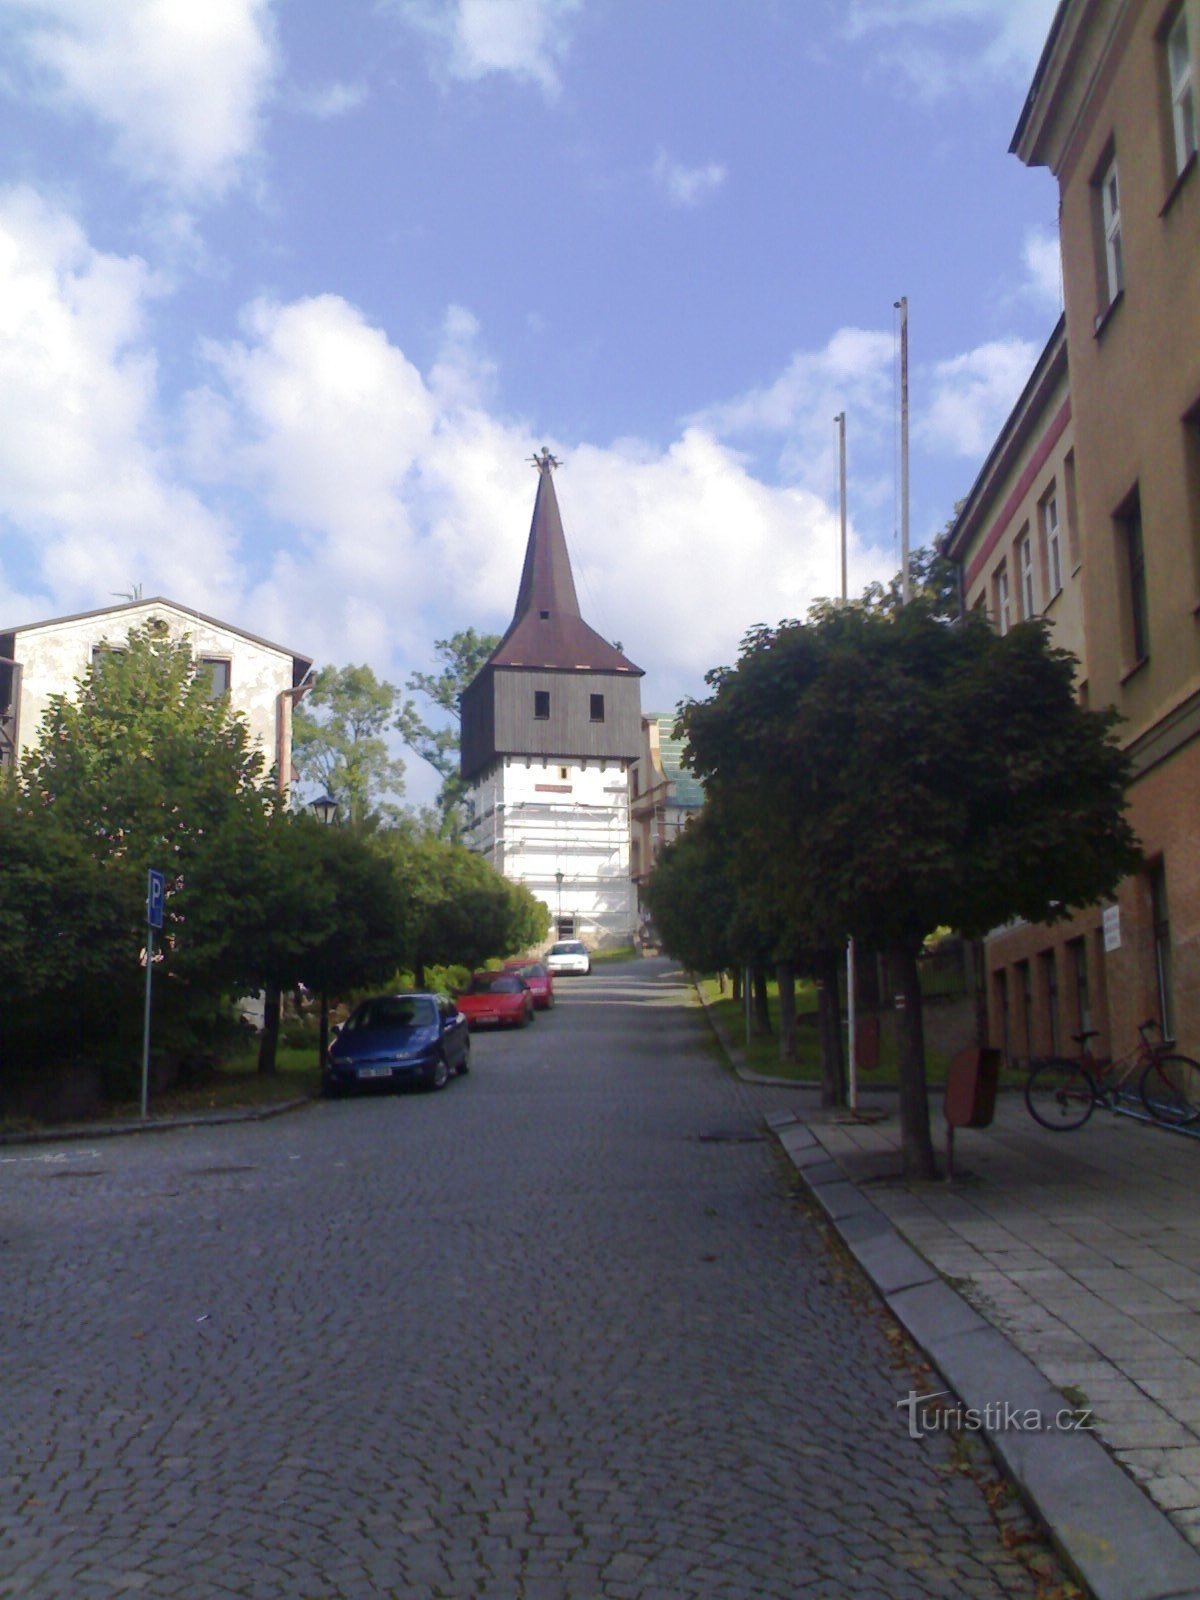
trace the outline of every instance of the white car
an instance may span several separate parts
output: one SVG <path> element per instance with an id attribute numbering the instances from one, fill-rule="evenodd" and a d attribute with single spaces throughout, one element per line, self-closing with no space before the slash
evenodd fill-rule
<path id="1" fill-rule="evenodd" d="M 586 948 L 581 941 L 573 940 L 558 941 L 552 946 L 546 958 L 546 965 L 551 974 L 572 974 L 585 975 L 590 972 L 591 962 Z"/>

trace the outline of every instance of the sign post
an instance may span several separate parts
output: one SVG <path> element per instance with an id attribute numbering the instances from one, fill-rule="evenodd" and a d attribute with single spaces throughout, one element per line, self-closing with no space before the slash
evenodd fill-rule
<path id="1" fill-rule="evenodd" d="M 147 922 L 145 995 L 141 1092 L 141 1115 L 144 1120 L 148 1114 L 149 1052 L 151 1011 L 152 977 L 154 954 L 154 931 L 162 929 L 165 891 L 164 873 L 150 868 L 148 875 L 146 918 Z"/>

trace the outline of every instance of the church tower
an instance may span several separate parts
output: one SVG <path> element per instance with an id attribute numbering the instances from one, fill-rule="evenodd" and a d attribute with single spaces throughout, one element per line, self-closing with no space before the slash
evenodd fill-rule
<path id="1" fill-rule="evenodd" d="M 628 769 L 640 750 L 640 670 L 581 617 L 552 476 L 557 461 L 545 450 L 533 458 L 540 477 L 513 620 L 499 645 L 466 690 L 461 699 L 461 774 L 468 786 L 468 843 L 510 879 L 522 882 L 549 907 L 556 937 L 577 937 L 593 948 L 630 942 L 636 927 L 636 897 L 631 879 Z"/>

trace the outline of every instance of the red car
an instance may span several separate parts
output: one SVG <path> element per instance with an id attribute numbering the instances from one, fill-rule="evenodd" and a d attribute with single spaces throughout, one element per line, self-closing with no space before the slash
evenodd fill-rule
<path id="1" fill-rule="evenodd" d="M 521 977 L 511 971 L 482 971 L 475 973 L 467 990 L 455 999 L 458 1009 L 467 1019 L 472 1030 L 483 1023 L 523 1027 L 533 1020 L 534 1000 L 531 990 Z"/>
<path id="2" fill-rule="evenodd" d="M 535 1009 L 550 1009 L 554 1006 L 553 979 L 543 962 L 523 958 L 515 958 L 505 963 L 505 971 L 512 972 L 523 979 L 532 992 Z"/>

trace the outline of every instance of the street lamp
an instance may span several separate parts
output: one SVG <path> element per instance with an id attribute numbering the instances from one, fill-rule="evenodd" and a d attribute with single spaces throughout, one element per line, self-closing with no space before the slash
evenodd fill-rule
<path id="1" fill-rule="evenodd" d="M 327 1064 L 329 1035 L 329 1020 L 328 989 L 323 976 L 320 1000 L 319 1029 L 319 1068 L 323 1073 Z M 326 792 L 309 803 L 309 808 L 323 825 L 331 825 L 337 820 L 338 802 Z"/>
<path id="2" fill-rule="evenodd" d="M 562 928 L 562 894 L 563 872 L 559 869 L 555 875 L 557 887 L 557 911 L 556 936 L 561 938 Z"/>
<path id="3" fill-rule="evenodd" d="M 309 803 L 309 808 L 321 823 L 328 825 L 333 823 L 336 817 L 338 809 L 338 802 L 326 792 Z"/>

